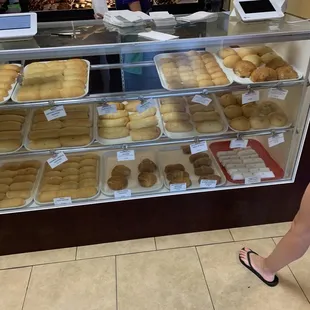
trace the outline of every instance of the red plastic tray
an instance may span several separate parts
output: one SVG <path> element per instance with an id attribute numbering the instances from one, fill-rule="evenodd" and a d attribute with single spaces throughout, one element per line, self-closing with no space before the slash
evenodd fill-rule
<path id="1" fill-rule="evenodd" d="M 260 158 L 264 161 L 266 166 L 274 173 L 275 177 L 273 178 L 265 178 L 261 180 L 264 181 L 282 179 L 284 175 L 284 171 L 278 164 L 270 155 L 260 142 L 256 140 L 250 139 L 248 141 L 248 146 L 257 152 Z M 224 173 L 228 181 L 234 183 L 240 184 L 244 184 L 244 181 L 237 181 L 233 180 L 229 174 L 224 166 L 222 165 L 217 156 L 217 153 L 221 151 L 231 151 L 230 146 L 230 141 L 224 141 L 222 142 L 215 142 L 209 145 L 210 149 Z"/>

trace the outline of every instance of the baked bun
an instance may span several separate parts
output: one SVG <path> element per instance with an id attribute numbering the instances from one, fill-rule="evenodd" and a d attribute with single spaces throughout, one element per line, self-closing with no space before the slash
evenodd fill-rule
<path id="1" fill-rule="evenodd" d="M 145 172 L 152 173 L 156 171 L 157 170 L 157 166 L 156 165 L 152 160 L 148 159 L 143 159 L 139 165 L 138 168 L 139 172 Z"/>
<path id="2" fill-rule="evenodd" d="M 261 115 L 269 115 L 271 113 L 279 111 L 279 107 L 278 106 L 275 102 L 270 101 L 266 101 L 261 103 L 260 103 L 258 107 Z"/>
<path id="3" fill-rule="evenodd" d="M 224 108 L 229 106 L 232 105 L 236 105 L 237 103 L 237 101 L 234 95 L 232 94 L 225 94 L 220 97 L 220 102 L 221 104 Z"/>
<path id="4" fill-rule="evenodd" d="M 194 168 L 194 171 L 195 175 L 200 176 L 202 176 L 210 174 L 214 174 L 214 169 L 208 166 L 201 166 L 197 168 Z"/>
<path id="5" fill-rule="evenodd" d="M 252 117 L 257 116 L 261 113 L 260 112 L 258 105 L 255 103 L 249 103 L 244 105 L 243 104 L 242 109 L 243 115 L 248 118 Z"/>
<path id="6" fill-rule="evenodd" d="M 297 79 L 298 78 L 298 74 L 291 66 L 287 65 L 288 66 L 281 67 L 276 70 L 277 75 L 279 80 L 293 79 Z"/>
<path id="7" fill-rule="evenodd" d="M 216 133 L 222 131 L 224 127 L 223 128 L 223 124 L 220 121 L 216 120 L 212 120 L 214 121 L 206 121 L 200 122 L 195 124 L 197 132 L 202 133 Z"/>
<path id="8" fill-rule="evenodd" d="M 234 49 L 230 48 L 224 48 L 219 51 L 219 56 L 223 59 L 224 59 L 229 56 L 236 55 L 237 55 L 236 51 Z"/>
<path id="9" fill-rule="evenodd" d="M 275 58 L 278 58 L 279 57 L 278 54 L 277 54 L 274 52 L 271 52 L 267 53 L 262 56 L 261 55 L 261 60 L 266 64 Z"/>
<path id="10" fill-rule="evenodd" d="M 212 162 L 213 161 L 209 158 L 205 157 L 201 158 L 200 158 L 194 161 L 193 166 L 194 164 L 194 168 L 198 168 L 202 166 L 211 166 Z"/>
<path id="11" fill-rule="evenodd" d="M 256 54 L 261 57 L 262 56 L 268 53 L 273 52 L 273 51 L 270 47 L 266 46 L 256 46 L 252 47 Z"/>
<path id="12" fill-rule="evenodd" d="M 243 131 L 250 130 L 250 123 L 248 119 L 246 117 L 242 116 L 240 117 L 238 117 L 230 121 L 230 126 L 234 129 L 239 131 Z"/>
<path id="13" fill-rule="evenodd" d="M 146 172 L 143 172 L 138 175 L 138 181 L 141 186 L 147 188 L 151 187 L 155 185 L 157 181 L 157 178 L 155 174 Z"/>
<path id="14" fill-rule="evenodd" d="M 200 153 L 199 153 L 191 155 L 189 158 L 190 163 L 192 163 L 192 164 L 197 160 L 202 158 L 206 158 L 209 159 L 209 155 L 206 153 L 202 153 L 204 152 Z"/>
<path id="15" fill-rule="evenodd" d="M 238 61 L 242 60 L 241 59 L 238 55 L 232 55 L 227 57 L 226 57 L 223 62 L 224 66 L 228 68 L 232 68 L 233 69 Z"/>
<path id="16" fill-rule="evenodd" d="M 254 117 L 250 117 L 250 122 L 252 130 L 253 129 L 266 129 L 270 127 L 270 123 L 268 117 L 264 116 L 252 116 Z"/>
<path id="17" fill-rule="evenodd" d="M 240 48 L 236 50 L 237 53 L 242 60 L 245 56 L 250 55 L 254 55 L 256 54 L 255 50 L 254 50 L 251 48 L 243 47 L 245 48 Z"/>
<path id="18" fill-rule="evenodd" d="M 248 61 L 247 61 L 242 60 L 237 62 L 234 68 L 234 73 L 240 77 L 243 78 L 249 78 L 254 70 L 256 69 L 256 67 L 252 62 Z"/>
<path id="19" fill-rule="evenodd" d="M 226 85 L 230 84 L 230 81 L 226 78 L 228 77 L 218 77 L 220 78 L 215 78 L 213 81 L 213 82 L 215 86 L 222 85 Z"/>
<path id="20" fill-rule="evenodd" d="M 111 176 L 113 177 L 109 178 L 107 183 L 110 189 L 113 190 L 122 190 L 128 187 L 128 181 L 126 177 L 120 176 Z"/>
<path id="21" fill-rule="evenodd" d="M 232 119 L 239 117 L 243 115 L 241 106 L 236 105 L 229 105 L 231 106 L 227 106 L 224 110 L 224 112 L 227 118 Z"/>
<path id="22" fill-rule="evenodd" d="M 260 82 L 269 81 L 273 81 L 278 79 L 276 71 L 270 68 L 266 67 L 260 67 L 253 71 L 251 75 L 251 80 L 254 82 Z"/>
<path id="23" fill-rule="evenodd" d="M 257 55 L 249 55 L 245 56 L 242 60 L 244 61 L 248 61 L 252 63 L 257 67 L 259 67 L 260 66 L 262 62 L 261 58 Z"/>
<path id="24" fill-rule="evenodd" d="M 165 166 L 165 170 L 164 168 L 165 173 L 170 173 L 174 171 L 185 171 L 185 169 L 183 165 L 181 164 L 173 164 Z"/>
<path id="25" fill-rule="evenodd" d="M 127 167 L 124 165 L 118 165 L 114 167 L 111 173 L 112 176 L 118 176 L 129 177 L 131 173 L 131 170 Z"/>
<path id="26" fill-rule="evenodd" d="M 288 120 L 285 114 L 277 112 L 274 112 L 270 114 L 269 113 L 268 117 L 271 125 L 275 127 L 282 127 L 286 125 L 288 121 Z"/>
<path id="27" fill-rule="evenodd" d="M 189 173 L 185 171 L 176 170 L 166 174 L 166 178 L 170 181 L 171 181 L 176 178 L 189 178 Z"/>
<path id="28" fill-rule="evenodd" d="M 270 61 L 267 64 L 266 62 L 266 66 L 275 70 L 279 68 L 280 67 L 286 66 L 287 65 L 287 61 L 286 63 L 281 57 L 278 57 L 274 58 Z"/>

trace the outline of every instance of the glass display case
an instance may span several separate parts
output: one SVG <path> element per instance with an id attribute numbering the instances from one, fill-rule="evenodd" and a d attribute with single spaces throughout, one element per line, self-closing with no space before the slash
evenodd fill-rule
<path id="1" fill-rule="evenodd" d="M 309 71 L 310 29 L 309 23 L 288 15 L 282 20 L 245 24 L 220 12 L 211 21 L 192 24 L 179 21 L 173 29 L 156 28 L 151 24 L 140 28 L 122 29 L 97 21 L 62 22 L 38 24 L 38 33 L 32 40 L 0 43 L 0 58 L 3 63 L 0 68 L 1 97 L 0 114 L 0 213 L 12 213 L 140 199 L 213 191 L 282 184 L 294 182 L 309 123 L 309 98 L 307 92 Z M 148 41 L 138 33 L 152 29 L 175 35 L 178 39 L 162 41 Z M 114 82 L 112 70 L 120 70 L 122 92 L 112 92 Z M 108 63 L 108 55 L 119 55 L 119 63 Z"/>

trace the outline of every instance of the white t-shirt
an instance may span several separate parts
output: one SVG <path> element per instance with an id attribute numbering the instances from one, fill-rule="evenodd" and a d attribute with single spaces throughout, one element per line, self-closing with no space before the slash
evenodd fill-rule
<path id="1" fill-rule="evenodd" d="M 99 13 L 103 15 L 104 15 L 104 13 L 108 12 L 108 7 L 106 1 L 107 0 L 92 0 L 92 4 L 94 11 L 96 14 Z"/>

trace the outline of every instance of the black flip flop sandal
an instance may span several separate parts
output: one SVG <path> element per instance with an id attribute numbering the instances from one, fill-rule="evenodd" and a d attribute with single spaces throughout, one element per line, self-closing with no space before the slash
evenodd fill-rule
<path id="1" fill-rule="evenodd" d="M 244 266 L 250 271 L 254 274 L 263 282 L 270 287 L 274 287 L 279 284 L 279 279 L 275 274 L 275 277 L 273 281 L 271 282 L 266 281 L 262 276 L 262 275 L 257 272 L 252 266 L 251 261 L 250 254 L 258 255 L 257 253 L 251 250 L 248 252 L 247 253 L 247 257 L 249 265 L 249 267 L 241 258 L 239 254 L 239 259 L 242 265 Z M 245 248 L 241 249 L 244 250 L 245 250 Z"/>

